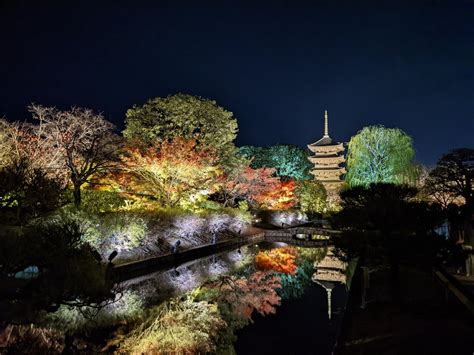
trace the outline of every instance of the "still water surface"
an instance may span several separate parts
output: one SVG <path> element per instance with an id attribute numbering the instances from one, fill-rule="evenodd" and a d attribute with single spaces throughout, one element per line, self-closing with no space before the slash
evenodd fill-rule
<path id="1" fill-rule="evenodd" d="M 254 312 L 252 316 L 253 323 L 236 332 L 237 340 L 234 346 L 237 354 L 330 354 L 334 346 L 341 323 L 347 295 L 347 281 L 345 275 L 340 275 L 346 271 L 334 269 L 335 256 L 325 248 L 298 248 L 301 257 L 306 257 L 313 266 L 313 280 L 304 287 L 304 292 L 297 298 L 282 299 L 281 305 L 276 307 L 276 313 L 262 316 Z M 248 246 L 190 262 L 173 269 L 154 273 L 143 277 L 128 281 L 123 284 L 125 288 L 139 295 L 149 306 L 173 296 L 178 296 L 194 289 L 210 279 L 214 279 L 224 275 L 236 275 L 245 277 L 254 266 L 256 255 L 261 251 L 282 247 L 281 243 L 263 243 L 259 245 Z M 322 275 L 323 281 L 314 278 L 319 265 L 325 270 Z"/>

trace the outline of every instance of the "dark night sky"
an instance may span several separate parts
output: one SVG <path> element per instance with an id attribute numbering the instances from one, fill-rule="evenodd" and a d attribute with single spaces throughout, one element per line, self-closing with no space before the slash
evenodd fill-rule
<path id="1" fill-rule="evenodd" d="M 237 144 L 267 145 L 285 142 L 302 146 L 321 138 L 323 110 L 328 109 L 330 117 L 330 134 L 337 140 L 346 141 L 363 126 L 379 123 L 391 127 L 400 127 L 414 138 L 418 161 L 432 165 L 443 152 L 456 147 L 473 147 L 474 125 L 474 0 L 338 1 L 202 1 L 107 2 L 65 1 L 55 3 L 18 1 L 0 1 L 0 115 L 14 120 L 29 117 L 25 107 L 31 102 L 67 108 L 73 105 L 88 107 L 101 111 L 122 129 L 125 110 L 133 104 L 141 104 L 148 98 L 182 92 L 213 98 L 237 117 L 240 131 Z"/>

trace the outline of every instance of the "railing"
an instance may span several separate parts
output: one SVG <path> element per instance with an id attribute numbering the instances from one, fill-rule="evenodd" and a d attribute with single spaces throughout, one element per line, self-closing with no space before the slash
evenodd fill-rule
<path id="1" fill-rule="evenodd" d="M 436 267 L 433 271 L 434 276 L 439 282 L 443 286 L 446 293 L 446 297 L 451 294 L 463 305 L 468 309 L 470 313 L 474 316 L 474 295 L 458 280 L 453 276 L 441 265 Z"/>

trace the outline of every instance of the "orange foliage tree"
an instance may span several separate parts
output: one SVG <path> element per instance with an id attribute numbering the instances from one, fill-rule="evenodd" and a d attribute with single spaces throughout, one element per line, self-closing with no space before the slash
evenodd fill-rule
<path id="1" fill-rule="evenodd" d="M 278 181 L 278 184 L 274 188 L 256 196 L 256 199 L 262 207 L 269 209 L 275 210 L 279 210 L 291 208 L 296 204 L 296 197 L 294 192 L 295 188 L 295 180 L 290 180 L 286 181 Z"/>
<path id="2" fill-rule="evenodd" d="M 218 163 L 218 157 L 214 150 L 207 148 L 196 147 L 196 141 L 182 138 L 176 138 L 171 141 L 167 141 L 144 150 L 134 147 L 125 148 L 126 154 L 122 155 L 123 169 L 122 174 L 116 178 L 122 187 L 128 192 L 152 196 L 163 206 L 169 207 L 184 206 L 210 194 L 216 189 L 217 178 L 221 173 Z"/>
<path id="3" fill-rule="evenodd" d="M 261 270 L 273 270 L 273 271 L 295 275 L 297 268 L 295 260 L 297 255 L 297 249 L 290 247 L 284 247 L 265 251 L 261 251 L 256 255 L 255 260 L 256 267 Z"/>

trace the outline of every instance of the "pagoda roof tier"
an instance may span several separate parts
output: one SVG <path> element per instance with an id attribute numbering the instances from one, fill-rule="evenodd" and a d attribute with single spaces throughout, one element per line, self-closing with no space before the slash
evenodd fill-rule
<path id="1" fill-rule="evenodd" d="M 335 184 L 343 181 L 339 179 L 340 180 L 335 180 L 335 178 L 333 177 L 327 177 L 329 178 L 322 177 L 318 177 L 316 180 L 323 184 Z"/>
<path id="2" fill-rule="evenodd" d="M 346 169 L 343 167 L 339 167 L 337 168 L 333 168 L 319 169 L 315 169 L 310 172 L 310 173 L 314 175 L 318 175 L 318 173 L 322 173 L 324 175 L 328 175 L 329 173 L 338 174 L 344 174 L 346 173 Z"/>
<path id="3" fill-rule="evenodd" d="M 346 274 L 338 271 L 322 270 L 317 270 L 312 276 L 312 280 L 315 281 L 326 281 L 339 282 L 345 284 L 346 282 Z"/>
<path id="4" fill-rule="evenodd" d="M 340 164 L 331 164 L 321 165 L 315 164 L 314 169 L 315 170 L 335 170 L 341 167 Z"/>
<path id="5" fill-rule="evenodd" d="M 331 144 L 322 145 L 318 144 L 321 140 L 326 138 L 324 137 L 320 140 L 314 143 L 307 145 L 308 149 L 315 153 L 322 153 L 337 152 L 341 152 L 345 150 L 344 145 L 343 143 L 334 142 Z"/>
<path id="6" fill-rule="evenodd" d="M 345 270 L 347 266 L 347 264 L 339 258 L 333 254 L 328 254 L 320 261 L 318 261 L 314 262 L 313 267 L 317 269 L 328 269 L 341 270 Z"/>
<path id="7" fill-rule="evenodd" d="M 314 164 L 315 164 L 323 166 L 331 164 L 337 164 L 344 163 L 345 161 L 345 157 L 341 155 L 342 156 L 326 156 L 328 157 L 320 156 L 314 156 L 307 158 Z"/>
<path id="8" fill-rule="evenodd" d="M 309 145 L 312 146 L 328 146 L 340 144 L 337 142 L 333 141 L 331 137 L 328 135 L 324 135 L 322 138 L 315 142 Z"/>
<path id="9" fill-rule="evenodd" d="M 330 193 L 332 189 L 333 191 L 337 190 L 342 186 L 344 182 L 341 180 L 337 180 L 339 181 L 319 181 L 325 188 L 328 193 Z"/>

